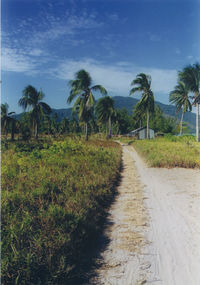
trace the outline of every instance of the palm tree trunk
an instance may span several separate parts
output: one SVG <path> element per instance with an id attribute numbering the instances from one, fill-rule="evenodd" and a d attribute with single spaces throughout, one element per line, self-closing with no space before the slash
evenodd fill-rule
<path id="1" fill-rule="evenodd" d="M 39 123 L 35 122 L 35 139 L 38 139 L 38 124 Z"/>
<path id="2" fill-rule="evenodd" d="M 149 139 L 149 109 L 147 109 L 147 139 Z"/>
<path id="3" fill-rule="evenodd" d="M 88 123 L 86 121 L 85 126 L 85 140 L 88 141 Z"/>
<path id="4" fill-rule="evenodd" d="M 5 140 L 7 140 L 7 123 L 5 121 L 4 126 L 4 130 L 5 136 Z"/>
<path id="5" fill-rule="evenodd" d="M 180 123 L 180 137 L 182 134 L 183 125 L 182 127 L 183 123 L 184 110 L 182 110 L 182 113 Z"/>
<path id="6" fill-rule="evenodd" d="M 107 140 L 109 137 L 108 124 L 106 121 L 106 136 Z"/>
<path id="7" fill-rule="evenodd" d="M 198 143 L 199 141 L 199 105 L 197 102 L 196 107 L 196 139 Z"/>
<path id="8" fill-rule="evenodd" d="M 15 128 L 15 124 L 16 123 L 12 122 L 11 131 L 11 141 L 14 141 Z"/>
<path id="9" fill-rule="evenodd" d="M 111 126 L 112 128 L 111 121 L 111 116 L 109 116 L 109 122 L 108 120 L 109 128 L 109 138 L 111 138 Z"/>

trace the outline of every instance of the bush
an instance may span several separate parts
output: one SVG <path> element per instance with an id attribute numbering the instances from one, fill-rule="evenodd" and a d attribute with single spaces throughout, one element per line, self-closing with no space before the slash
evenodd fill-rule
<path id="1" fill-rule="evenodd" d="M 180 137 L 174 136 L 167 136 L 163 138 L 159 138 L 152 140 L 135 141 L 133 145 L 136 149 L 146 160 L 149 165 L 155 167 L 174 167 L 195 168 L 200 168 L 200 146 L 198 142 L 197 144 L 192 136 L 184 136 Z"/>
<path id="2" fill-rule="evenodd" d="M 109 204 L 113 195 L 113 187 L 119 173 L 121 154 L 120 148 L 117 143 L 94 140 L 87 143 L 74 139 L 54 142 L 50 144 L 44 143 L 16 144 L 14 148 L 5 150 L 2 156 L 2 262 L 2 284 L 68 284 L 67 281 L 77 277 L 78 269 L 84 258 L 85 249 L 93 243 L 94 237 L 101 227 L 101 223 L 106 213 L 105 209 Z"/>

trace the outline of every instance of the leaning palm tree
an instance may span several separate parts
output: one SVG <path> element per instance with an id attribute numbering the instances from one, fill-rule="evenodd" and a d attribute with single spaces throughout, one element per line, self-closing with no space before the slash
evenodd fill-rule
<path id="1" fill-rule="evenodd" d="M 138 103 L 138 107 L 142 109 L 146 112 L 147 116 L 147 140 L 149 137 L 149 118 L 150 112 L 154 112 L 154 97 L 153 93 L 151 89 L 151 77 L 143 73 L 141 73 L 136 76 L 136 78 L 131 83 L 132 86 L 136 86 L 130 90 L 130 95 L 134 94 L 136 92 L 142 92 L 142 97 Z"/>
<path id="2" fill-rule="evenodd" d="M 187 66 L 182 70 L 184 71 L 179 72 L 179 77 L 185 84 L 189 90 L 190 92 L 194 93 L 194 96 L 192 97 L 193 101 L 193 105 L 196 106 L 196 138 L 198 142 L 199 140 L 199 113 L 200 95 L 200 91 L 199 93 L 200 87 L 200 65 L 198 63 L 191 65 Z"/>
<path id="3" fill-rule="evenodd" d="M 192 105 L 189 98 L 189 90 L 183 81 L 179 81 L 178 84 L 172 92 L 170 92 L 170 96 L 169 101 L 174 104 L 176 105 L 176 112 L 178 113 L 182 110 L 181 118 L 180 123 L 180 135 L 182 135 L 182 131 L 183 117 L 185 112 L 189 110 L 190 112 L 192 109 Z"/>
<path id="4" fill-rule="evenodd" d="M 111 97 L 107 96 L 106 97 L 100 98 L 97 103 L 95 111 L 96 111 L 97 118 L 100 123 L 106 124 L 106 130 L 107 138 L 111 137 L 111 130 L 112 126 L 111 119 L 115 112 L 114 105 L 114 101 Z M 108 128 L 107 126 L 108 124 Z"/>
<path id="5" fill-rule="evenodd" d="M 85 126 L 85 139 L 88 140 L 88 123 L 92 116 L 93 109 L 95 100 L 92 92 L 95 91 L 99 91 L 101 94 L 106 95 L 107 93 L 106 89 L 102 86 L 101 85 L 97 85 L 91 86 L 92 82 L 92 80 L 89 73 L 86 71 L 82 69 L 77 72 L 75 76 L 75 79 L 70 81 L 69 83 L 71 88 L 70 94 L 67 100 L 68 103 L 70 103 L 77 97 L 78 97 L 75 102 L 73 108 L 73 112 L 77 112 L 78 114 L 79 120 L 83 122 Z"/>
<path id="6" fill-rule="evenodd" d="M 28 108 L 32 108 L 31 113 L 31 117 L 34 134 L 34 136 L 37 140 L 38 136 L 38 125 L 41 118 L 46 114 L 50 114 L 51 110 L 50 106 L 47 104 L 41 101 L 44 97 L 45 96 L 43 92 L 41 90 L 37 91 L 33 86 L 29 85 L 23 90 L 23 94 L 22 97 L 19 101 L 19 106 L 23 107 L 24 111 Z"/>
<path id="7" fill-rule="evenodd" d="M 8 127 L 11 126 L 11 140 L 14 140 L 15 127 L 16 121 L 13 117 L 10 116 L 16 112 L 8 112 L 9 106 L 6 102 L 5 104 L 1 104 L 1 124 L 2 130 L 5 134 L 5 135 L 7 139 Z"/>

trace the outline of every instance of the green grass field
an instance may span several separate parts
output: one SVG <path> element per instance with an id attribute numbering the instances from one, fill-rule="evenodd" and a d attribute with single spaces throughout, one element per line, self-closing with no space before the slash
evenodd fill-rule
<path id="1" fill-rule="evenodd" d="M 191 136 L 185 136 L 181 137 L 169 136 L 169 137 L 153 139 L 154 140 L 134 140 L 130 138 L 126 138 L 121 140 L 123 141 L 134 146 L 134 147 L 146 161 L 149 166 L 154 167 L 165 167 L 170 168 L 174 167 L 193 168 L 200 168 L 200 143 L 195 142 L 195 138 Z"/>
<path id="2" fill-rule="evenodd" d="M 78 139 L 67 138 L 62 141 L 56 141 L 6 144 L 2 157 L 2 284 L 67 284 L 79 274 L 81 264 L 86 258 L 87 248 L 91 249 L 106 213 L 106 209 L 111 201 L 114 193 L 114 187 L 119 175 L 121 160 L 121 148 L 117 143 L 100 140 L 91 140 L 87 143 Z"/>

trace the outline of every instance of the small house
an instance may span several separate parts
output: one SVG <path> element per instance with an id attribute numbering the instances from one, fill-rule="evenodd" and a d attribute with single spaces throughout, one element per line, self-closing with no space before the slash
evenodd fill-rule
<path id="1" fill-rule="evenodd" d="M 129 134 L 128 132 L 128 136 L 132 137 L 132 136 L 137 138 L 138 139 L 147 139 L 147 129 L 146 127 L 142 127 L 137 129 L 136 129 L 132 131 Z M 149 139 L 151 139 L 155 138 L 155 134 L 154 130 L 149 128 Z"/>

